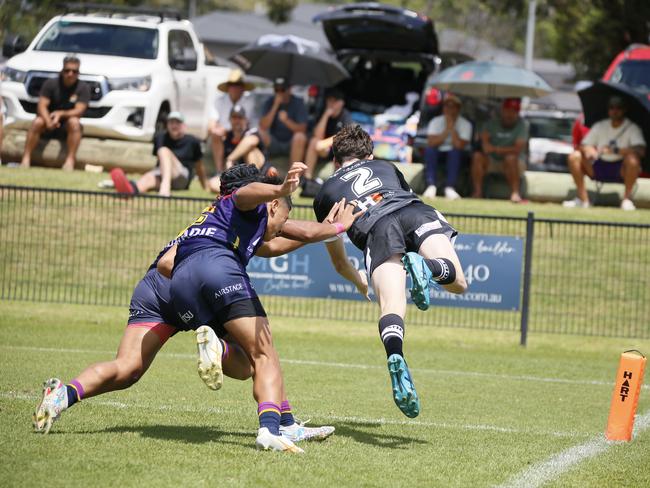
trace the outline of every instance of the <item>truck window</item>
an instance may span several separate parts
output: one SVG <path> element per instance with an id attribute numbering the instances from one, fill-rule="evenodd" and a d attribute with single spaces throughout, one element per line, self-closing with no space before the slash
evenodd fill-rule
<path id="1" fill-rule="evenodd" d="M 35 48 L 38 51 L 72 52 L 147 59 L 156 59 L 158 50 L 158 33 L 156 29 L 86 22 L 73 22 L 62 20 L 51 25 L 47 31 L 40 39 Z"/>
<path id="2" fill-rule="evenodd" d="M 191 37 L 187 31 L 179 30 L 170 30 L 168 40 L 168 60 L 169 64 L 172 69 L 184 71 L 195 71 L 197 68 L 197 54 Z"/>

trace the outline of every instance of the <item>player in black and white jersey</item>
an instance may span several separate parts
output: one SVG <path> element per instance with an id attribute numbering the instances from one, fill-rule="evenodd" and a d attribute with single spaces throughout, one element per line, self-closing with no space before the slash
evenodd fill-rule
<path id="1" fill-rule="evenodd" d="M 413 418 L 419 414 L 420 406 L 416 390 L 403 355 L 404 317 L 406 310 L 406 272 L 412 277 L 411 297 L 419 309 L 426 310 L 429 305 L 429 286 L 433 281 L 453 293 L 463 293 L 467 287 L 461 265 L 453 246 L 457 232 L 437 210 L 423 203 L 412 191 L 399 170 L 390 162 L 372 159 L 373 146 L 369 135 L 359 125 L 347 125 L 335 136 L 333 144 L 334 160 L 337 170 L 324 184 L 314 201 L 314 210 L 319 221 L 323 221 L 332 205 L 342 198 L 355 203 L 357 208 L 366 212 L 354 222 L 347 233 L 354 245 L 364 252 L 366 269 L 380 306 L 379 332 L 388 357 L 388 366 L 395 403 L 406 416 Z"/>

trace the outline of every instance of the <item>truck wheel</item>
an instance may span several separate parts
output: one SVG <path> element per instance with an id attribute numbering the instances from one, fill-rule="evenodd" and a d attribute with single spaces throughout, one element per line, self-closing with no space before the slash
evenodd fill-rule
<path id="1" fill-rule="evenodd" d="M 165 130 L 167 117 L 170 111 L 170 107 L 166 104 L 162 104 L 156 119 L 155 128 L 155 133 L 160 132 Z"/>

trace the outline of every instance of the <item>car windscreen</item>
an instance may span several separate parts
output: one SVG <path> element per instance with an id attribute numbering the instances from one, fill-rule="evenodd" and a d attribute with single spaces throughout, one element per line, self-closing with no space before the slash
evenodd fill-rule
<path id="1" fill-rule="evenodd" d="M 158 51 L 158 34 L 157 29 L 95 23 L 61 21 L 54 23 L 40 39 L 34 50 L 45 51 L 83 53 L 147 59 L 155 59 Z"/>
<path id="2" fill-rule="evenodd" d="M 642 93 L 650 93 L 650 60 L 628 60 L 619 64 L 612 75 L 611 81 L 615 83 L 620 83 L 625 84 Z"/>
<path id="3" fill-rule="evenodd" d="M 529 125 L 529 137 L 559 140 L 566 142 L 572 142 L 572 128 L 573 120 L 566 118 L 555 118 L 535 116 L 528 116 L 526 119 Z"/>

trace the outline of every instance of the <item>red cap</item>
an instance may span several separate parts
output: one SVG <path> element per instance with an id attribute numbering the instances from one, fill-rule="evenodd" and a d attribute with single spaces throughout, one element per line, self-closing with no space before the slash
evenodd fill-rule
<path id="1" fill-rule="evenodd" d="M 502 108 L 507 109 L 511 109 L 515 110 L 519 113 L 521 106 L 521 100 L 518 98 L 507 98 L 505 99 L 504 99 L 502 104 Z"/>

